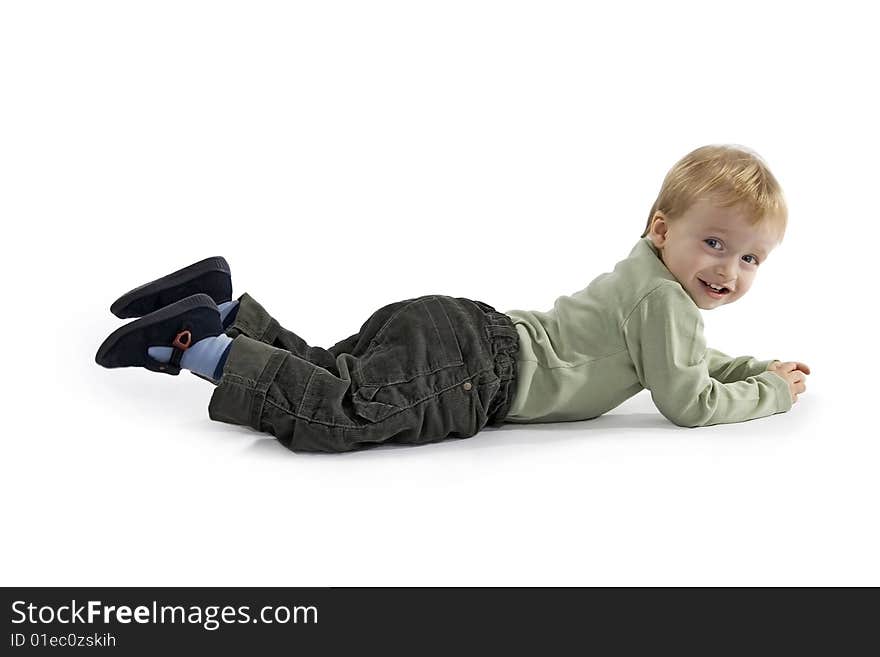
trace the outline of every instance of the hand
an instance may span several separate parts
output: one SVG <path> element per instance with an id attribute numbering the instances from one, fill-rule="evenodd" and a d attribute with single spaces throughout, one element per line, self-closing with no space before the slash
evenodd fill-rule
<path id="1" fill-rule="evenodd" d="M 774 360 L 767 366 L 767 371 L 775 371 L 776 369 L 783 368 L 787 371 L 794 369 L 798 370 L 808 375 L 811 373 L 809 366 L 803 363 L 791 361 L 785 362 Z"/>
<path id="2" fill-rule="evenodd" d="M 773 372 L 782 378 L 788 383 L 792 398 L 792 404 L 796 403 L 798 398 L 797 396 L 806 391 L 806 376 L 810 374 L 810 369 L 806 364 L 792 361 L 784 362 L 778 361 L 774 361 L 768 366 L 767 370 Z"/>

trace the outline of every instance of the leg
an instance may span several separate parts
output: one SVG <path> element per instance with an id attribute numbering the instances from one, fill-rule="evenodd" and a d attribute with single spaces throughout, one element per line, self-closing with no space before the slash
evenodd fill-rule
<path id="1" fill-rule="evenodd" d="M 243 294 L 239 301 L 239 305 L 234 321 L 226 330 L 226 335 L 233 338 L 243 335 L 260 342 L 285 350 L 302 359 L 321 366 L 337 376 L 340 375 L 335 360 L 342 354 L 350 354 L 356 357 L 363 356 L 367 351 L 372 339 L 389 317 L 409 301 L 401 301 L 387 305 L 374 313 L 357 333 L 327 349 L 307 344 L 299 335 L 283 327 L 249 294 Z"/>
<path id="2" fill-rule="evenodd" d="M 508 375 L 498 376 L 498 360 L 484 311 L 468 300 L 432 296 L 395 303 L 380 309 L 365 323 L 359 333 L 330 350 L 317 350 L 296 339 L 291 343 L 299 353 L 324 362 L 328 367 L 248 335 L 271 336 L 271 317 L 254 312 L 252 318 L 263 323 L 251 323 L 245 313 L 233 343 L 222 378 L 210 401 L 209 412 L 211 419 L 244 425 L 275 435 L 282 444 L 295 451 L 351 451 L 386 442 L 415 443 L 433 442 L 450 436 L 463 438 L 474 435 L 489 421 L 504 415 L 498 391 L 512 392 L 511 359 L 506 357 Z M 513 324 L 503 327 L 505 341 L 512 346 Z"/>

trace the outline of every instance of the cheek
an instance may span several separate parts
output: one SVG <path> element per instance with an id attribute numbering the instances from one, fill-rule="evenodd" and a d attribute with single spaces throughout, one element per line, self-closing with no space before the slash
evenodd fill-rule
<path id="1" fill-rule="evenodd" d="M 690 268 L 697 272 L 702 272 L 711 271 L 717 264 L 717 259 L 710 254 L 706 253 L 701 250 L 695 250 L 688 259 Z"/>
<path id="2" fill-rule="evenodd" d="M 741 274 L 739 278 L 738 277 L 737 289 L 738 297 L 746 293 L 751 287 L 754 280 L 754 272 L 748 272 L 750 273 Z"/>
<path id="3" fill-rule="evenodd" d="M 690 277 L 700 271 L 705 267 L 705 259 L 698 254 L 690 253 L 684 253 L 682 254 L 678 254 L 676 261 L 677 268 L 681 274 Z"/>

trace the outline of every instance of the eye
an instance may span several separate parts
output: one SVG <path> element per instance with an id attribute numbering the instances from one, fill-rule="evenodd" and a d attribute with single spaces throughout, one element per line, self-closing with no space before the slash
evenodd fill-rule
<path id="1" fill-rule="evenodd" d="M 742 259 L 750 258 L 753 260 L 749 263 L 752 264 L 758 264 L 758 259 L 753 255 L 747 255 L 742 257 L 744 258 Z"/>
<path id="2" fill-rule="evenodd" d="M 720 245 L 719 241 L 713 238 L 709 238 L 704 240 L 705 243 L 713 249 L 716 249 L 716 244 Z"/>

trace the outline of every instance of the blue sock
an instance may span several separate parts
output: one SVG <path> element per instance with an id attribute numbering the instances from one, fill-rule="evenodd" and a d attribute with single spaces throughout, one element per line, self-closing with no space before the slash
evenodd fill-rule
<path id="1" fill-rule="evenodd" d="M 222 373 L 233 339 L 222 334 L 217 336 L 205 338 L 196 342 L 184 352 L 180 363 L 181 367 L 216 381 L 222 377 Z M 171 347 L 155 346 L 148 348 L 148 355 L 158 361 L 166 363 L 170 361 L 173 350 Z"/>
<path id="2" fill-rule="evenodd" d="M 232 324 L 237 314 L 239 304 L 238 300 L 233 300 L 231 301 L 222 303 L 217 306 L 220 311 L 221 321 L 225 330 L 228 326 Z"/>

